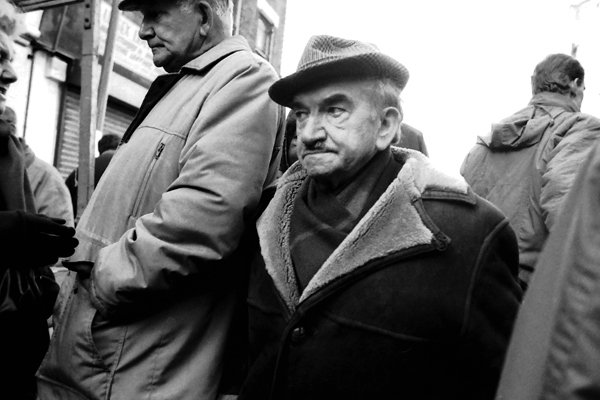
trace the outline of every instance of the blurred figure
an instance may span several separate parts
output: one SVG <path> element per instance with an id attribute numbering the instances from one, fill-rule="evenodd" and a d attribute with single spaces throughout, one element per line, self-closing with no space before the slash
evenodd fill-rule
<path id="1" fill-rule="evenodd" d="M 497 396 L 497 400 L 595 400 L 600 399 L 600 299 L 600 144 L 596 144 L 581 168 L 565 201 L 565 207 L 553 230 L 541 255 L 518 317 L 512 337 Z"/>
<path id="2" fill-rule="evenodd" d="M 105 170 L 108 166 L 120 143 L 121 137 L 115 134 L 107 134 L 102 136 L 97 145 L 99 154 L 99 156 L 95 158 L 94 171 L 94 187 L 96 187 Z M 78 197 L 77 193 L 78 189 L 78 167 L 70 173 L 65 182 L 68 189 L 75 217 L 77 217 L 77 201 Z"/>
<path id="3" fill-rule="evenodd" d="M 77 242 L 73 237 L 75 230 L 64 225 L 65 221 L 34 214 L 36 210 L 34 198 L 26 172 L 25 151 L 22 143 L 7 129 L 5 121 L 0 131 L 0 241 L 3 247 L 0 269 L 0 389 L 2 399 L 36 399 L 36 391 L 34 374 L 47 349 L 49 339 L 46 319 L 51 313 L 59 289 L 48 266 L 58 261 L 58 257 L 71 255 Z M 19 35 L 21 27 L 19 17 L 11 3 L 0 0 L 0 115 L 5 109 L 6 95 L 10 85 L 18 79 L 11 63 L 13 56 L 13 39 Z"/>
<path id="4" fill-rule="evenodd" d="M 278 77 L 270 63 L 253 53 L 247 41 L 241 36 L 232 36 L 233 8 L 232 0 L 122 0 L 118 8 L 142 13 L 139 35 L 152 50 L 154 64 L 169 72 L 155 79 L 79 221 L 76 232 L 81 244 L 65 266 L 72 271 L 61 287 L 64 303 L 49 351 L 38 372 L 38 393 L 43 400 L 79 397 L 89 399 L 172 399 L 185 400 L 214 399 L 221 393 L 232 393 L 236 388 L 228 386 L 228 339 L 236 335 L 245 337 L 245 330 L 231 330 L 236 306 L 242 296 L 249 261 L 244 236 L 253 227 L 263 187 L 276 178 L 280 161 L 280 148 L 284 124 L 284 110 L 269 99 L 267 89 Z"/>
<path id="5" fill-rule="evenodd" d="M 400 94 L 409 77 L 405 67 L 370 44 L 328 36 L 313 36 L 305 48 L 297 72 L 274 83 L 268 92 L 276 103 L 292 108 L 296 117 L 299 160 L 279 178 L 275 195 L 256 224 L 260 245 L 250 271 L 247 301 L 249 325 L 249 370 L 239 400 L 348 399 L 493 400 L 521 291 L 517 281 L 518 257 L 516 238 L 505 217 L 492 205 L 475 195 L 462 178 L 449 176 L 433 167 L 429 159 L 421 153 L 391 146 L 402 119 Z"/>
<path id="6" fill-rule="evenodd" d="M 411 126 L 405 123 L 402 123 L 400 129 L 398 142 L 393 145 L 400 147 L 416 150 L 427 156 L 429 155 L 427 149 L 422 132 Z"/>
<path id="7" fill-rule="evenodd" d="M 492 130 L 487 136 L 479 137 L 477 143 L 464 160 L 460 171 L 476 193 L 498 206 L 509 219 L 518 237 L 520 257 L 520 278 L 524 287 L 529 280 L 541 250 L 549 233 L 554 227 L 578 168 L 600 136 L 600 119 L 580 113 L 585 88 L 584 69 L 576 59 L 564 54 L 554 54 L 547 57 L 536 66 L 531 80 L 533 96 L 528 106 L 497 124 L 492 125 Z"/>
<path id="8" fill-rule="evenodd" d="M 280 170 L 283 174 L 292 164 L 298 160 L 297 149 L 296 121 L 293 111 L 290 111 L 286 119 L 285 132 L 282 149 L 282 154 Z"/>
<path id="9" fill-rule="evenodd" d="M 67 226 L 74 226 L 74 219 L 69 192 L 58 170 L 51 165 L 35 156 L 35 154 L 22 138 L 18 138 L 23 147 L 28 178 L 34 195 L 37 213 L 45 215 L 54 218 L 65 220 Z M 17 119 L 16 114 L 13 109 L 9 107 L 5 107 L 5 111 L 0 116 L 0 130 L 8 130 L 8 133 L 16 137 L 16 129 Z"/>

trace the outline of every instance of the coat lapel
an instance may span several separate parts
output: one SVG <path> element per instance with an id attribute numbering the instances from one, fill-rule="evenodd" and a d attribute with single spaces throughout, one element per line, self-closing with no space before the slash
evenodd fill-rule
<path id="1" fill-rule="evenodd" d="M 433 168 L 428 158 L 417 152 L 393 147 L 394 158 L 404 165 L 396 178 L 375 204 L 334 252 L 330 256 L 308 284 L 303 293 L 299 293 L 298 286 L 290 255 L 289 243 L 290 223 L 294 200 L 307 173 L 297 164 L 282 177 L 276 194 L 258 222 L 258 228 L 261 250 L 265 263 L 266 269 L 291 312 L 296 309 L 297 305 L 330 283 L 356 270 L 371 260 L 380 259 L 416 246 L 432 244 L 434 234 L 424 221 L 414 205 L 426 191 L 442 192 L 462 196 L 469 196 L 468 186 L 462 178 L 445 175 Z"/>

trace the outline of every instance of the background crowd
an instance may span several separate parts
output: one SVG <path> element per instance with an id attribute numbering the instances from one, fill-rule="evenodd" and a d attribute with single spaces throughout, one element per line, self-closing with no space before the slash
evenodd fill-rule
<path id="1" fill-rule="evenodd" d="M 82 215 L 76 215 L 78 171 L 74 169 L 65 182 L 52 166 L 38 159 L 16 132 L 16 115 L 6 104 L 6 92 L 19 76 L 11 64 L 13 40 L 20 34 L 19 14 L 9 1 L 0 0 L 0 234 L 4 255 L 0 270 L 0 397 L 14 399 L 318 399 L 323 398 L 492 399 L 593 399 L 600 393 L 599 258 L 597 213 L 600 119 L 581 113 L 586 73 L 579 61 L 565 54 L 550 54 L 533 67 L 530 103 L 482 133 L 462 164 L 460 178 L 437 169 L 428 157 L 425 134 L 404 122 L 400 95 L 409 81 L 409 69 L 368 42 L 322 35 L 309 39 L 295 72 L 283 78 L 239 36 L 232 35 L 232 2 L 227 0 L 122 0 L 119 9 L 142 13 L 139 35 L 152 51 L 154 64 L 168 72 L 155 80 L 124 136 L 104 135 L 98 143 L 93 195 Z"/>

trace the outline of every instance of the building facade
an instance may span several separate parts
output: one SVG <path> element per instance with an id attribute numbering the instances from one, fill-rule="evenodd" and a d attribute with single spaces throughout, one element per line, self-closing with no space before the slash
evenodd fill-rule
<path id="1" fill-rule="evenodd" d="M 10 89 L 7 102 L 17 113 L 19 135 L 23 136 L 38 157 L 56 166 L 65 177 L 77 166 L 79 147 L 79 99 L 81 88 L 81 42 L 83 22 L 83 3 L 75 4 L 26 13 L 25 18 L 28 32 L 17 41 L 14 60 L 19 79 Z M 109 94 L 103 130 L 95 135 L 98 141 L 101 135 L 111 133 L 122 135 L 133 118 L 147 90 L 154 78 L 165 71 L 153 67 L 151 51 L 137 35 L 141 14 L 125 12 L 120 15 L 114 54 L 114 65 L 109 84 Z M 254 50 L 272 63 L 276 70 L 280 70 L 286 7 L 287 0 L 234 0 L 234 32 L 246 37 Z M 99 62 L 102 62 L 111 9 L 109 0 L 100 0 Z"/>

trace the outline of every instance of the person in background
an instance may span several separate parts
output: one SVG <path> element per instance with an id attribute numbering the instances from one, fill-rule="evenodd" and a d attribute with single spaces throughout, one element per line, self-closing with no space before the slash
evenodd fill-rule
<path id="1" fill-rule="evenodd" d="M 536 265 L 536 270 L 518 315 L 502 374 L 497 396 L 497 400 L 594 400 L 599 398 L 600 390 L 600 300 L 600 211 L 600 143 L 597 143 L 582 164 L 565 201 L 568 207 L 564 207 Z"/>
<path id="2" fill-rule="evenodd" d="M 291 110 L 287 116 L 286 120 L 284 137 L 282 149 L 281 165 L 280 168 L 281 173 L 284 173 L 292 164 L 298 160 L 297 151 L 296 119 L 294 114 Z"/>
<path id="3" fill-rule="evenodd" d="M 478 138 L 477 143 L 466 157 L 460 171 L 474 191 L 494 204 L 508 217 L 518 237 L 520 258 L 520 278 L 524 287 L 526 287 L 543 246 L 550 232 L 554 229 L 557 218 L 563 208 L 565 196 L 569 190 L 579 167 L 600 136 L 600 120 L 580 112 L 585 87 L 584 70 L 579 61 L 570 56 L 562 54 L 553 54 L 548 56 L 536 66 L 531 80 L 533 96 L 528 106 L 494 125 L 489 134 Z"/>
<path id="4" fill-rule="evenodd" d="M 71 272 L 61 287 L 62 307 L 57 314 L 58 323 L 48 352 L 38 372 L 39 397 L 43 400 L 74 398 L 101 399 L 169 399 L 188 400 L 211 399 L 237 390 L 223 371 L 228 365 L 228 341 L 236 333 L 245 337 L 245 330 L 231 331 L 234 313 L 248 269 L 245 233 L 252 226 L 263 188 L 277 177 L 285 116 L 283 108 L 269 100 L 267 89 L 278 78 L 273 66 L 253 52 L 244 37 L 232 36 L 233 6 L 231 0 L 122 0 L 118 8 L 142 13 L 139 35 L 152 50 L 154 64 L 169 73 L 155 79 L 76 227 L 81 245 L 65 265 Z"/>
<path id="5" fill-rule="evenodd" d="M 422 132 L 411 126 L 403 122 L 400 127 L 399 136 L 397 142 L 393 144 L 399 147 L 411 149 L 416 150 L 427 156 L 429 155 L 427 149 Z"/>
<path id="6" fill-rule="evenodd" d="M 521 295 L 518 279 L 518 254 L 516 238 L 505 217 L 495 207 L 473 193 L 462 178 L 449 176 L 434 168 L 427 157 L 418 152 L 391 146 L 402 119 L 400 93 L 409 78 L 405 67 L 367 43 L 328 36 L 315 36 L 308 41 L 296 73 L 275 82 L 268 91 L 276 103 L 292 108 L 296 118 L 299 162 L 291 166 L 279 179 L 276 193 L 257 223 L 259 248 L 250 272 L 247 301 L 249 325 L 249 369 L 239 400 L 332 399 L 417 399 L 486 400 L 494 397 L 504 356 Z"/>
<path id="7" fill-rule="evenodd" d="M 0 125 L 0 242 L 2 246 L 2 260 L 0 270 L 0 398 L 32 400 L 36 398 L 35 373 L 47 349 L 49 341 L 47 319 L 51 314 L 58 291 L 58 287 L 48 266 L 57 262 L 58 258 L 71 255 L 78 241 L 73 238 L 74 229 L 64 225 L 65 221 L 37 214 L 34 196 L 27 174 L 24 146 L 3 121 Z M 0 0 L 0 113 L 5 112 L 6 94 L 9 88 L 18 78 L 12 65 L 13 51 L 13 41 L 21 32 L 20 18 L 13 5 L 5 0 Z"/>
<path id="8" fill-rule="evenodd" d="M 27 173 L 36 204 L 36 212 L 53 218 L 65 220 L 67 226 L 74 226 L 74 216 L 68 189 L 59 172 L 56 168 L 46 162 L 35 156 L 35 154 L 22 138 L 19 139 L 23 146 Z M 14 135 L 17 138 L 16 131 L 17 119 L 16 114 L 13 109 L 7 106 L 4 111 L 0 116 L 0 130 L 6 130 L 8 134 Z"/>
<path id="9" fill-rule="evenodd" d="M 94 169 L 94 187 L 97 187 L 99 181 L 110 162 L 120 143 L 121 137 L 115 134 L 106 134 L 101 137 L 97 144 L 99 156 L 95 158 Z M 72 206 L 74 211 L 75 217 L 77 216 L 77 208 L 78 172 L 78 167 L 70 173 L 65 182 L 69 192 Z"/>

